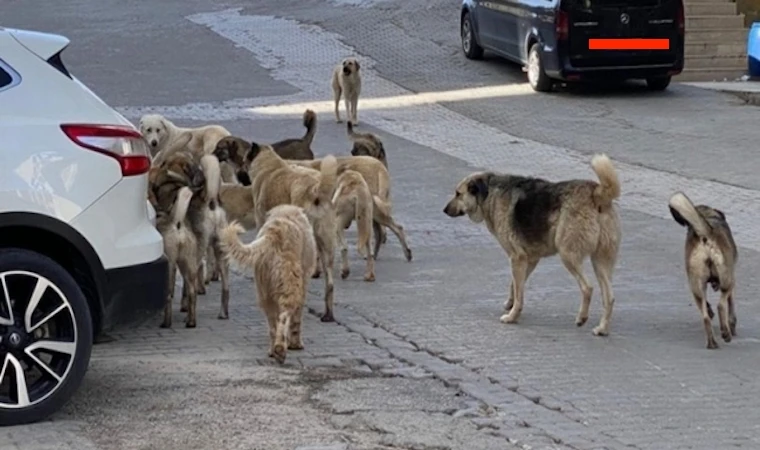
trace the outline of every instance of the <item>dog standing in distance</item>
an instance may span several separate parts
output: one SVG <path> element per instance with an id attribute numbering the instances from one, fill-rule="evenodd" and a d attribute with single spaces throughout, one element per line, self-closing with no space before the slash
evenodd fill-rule
<path id="1" fill-rule="evenodd" d="M 583 260 L 589 256 L 601 289 L 604 311 L 599 324 L 592 332 L 599 337 L 608 335 L 614 300 L 611 282 L 621 238 L 619 218 L 613 202 L 621 194 L 621 186 L 613 165 L 606 155 L 595 155 L 591 162 L 591 166 L 599 179 L 599 183 L 589 180 L 572 180 L 553 182 L 542 179 L 489 172 L 477 172 L 466 177 L 457 185 L 454 196 L 442 211 L 450 217 L 468 216 L 475 223 L 485 222 L 488 229 L 505 250 L 511 261 L 512 279 L 509 299 L 504 307 L 508 312 L 500 317 L 502 323 L 516 323 L 522 311 L 524 285 L 540 260 L 558 253 L 565 267 L 577 281 L 582 294 L 581 305 L 576 320 L 578 326 L 584 325 L 588 319 L 592 288 L 583 273 Z"/>
<path id="2" fill-rule="evenodd" d="M 334 96 L 336 123 L 342 123 L 339 111 L 339 105 L 341 96 L 343 96 L 348 118 L 355 126 L 359 125 L 358 118 L 358 102 L 361 91 L 361 84 L 360 63 L 354 58 L 349 57 L 344 59 L 333 71 L 332 78 L 332 88 Z"/>
<path id="3" fill-rule="evenodd" d="M 685 244 L 685 260 L 688 282 L 696 304 L 702 316 L 706 335 L 708 349 L 717 349 L 718 345 L 714 338 L 711 319 L 715 316 L 706 296 L 708 282 L 715 292 L 720 290 L 721 294 L 718 309 L 721 334 L 724 341 L 729 343 L 736 334 L 737 321 L 733 297 L 735 282 L 734 272 L 738 256 L 737 248 L 733 239 L 731 230 L 722 211 L 705 205 L 694 206 L 685 194 L 678 192 L 669 199 L 669 209 L 676 222 L 688 228 Z"/>
<path id="4" fill-rule="evenodd" d="M 248 244 L 242 244 L 237 236 L 245 230 L 236 222 L 232 222 L 222 233 L 223 246 L 230 259 L 253 271 L 254 275 L 258 301 L 268 320 L 270 337 L 269 357 L 274 357 L 280 364 L 285 361 L 288 349 L 295 350 L 304 349 L 301 329 L 302 317 L 310 275 L 316 268 L 316 246 L 311 224 L 302 209 L 293 205 L 280 205 L 268 211 L 266 220 L 260 229 L 255 240 Z"/>

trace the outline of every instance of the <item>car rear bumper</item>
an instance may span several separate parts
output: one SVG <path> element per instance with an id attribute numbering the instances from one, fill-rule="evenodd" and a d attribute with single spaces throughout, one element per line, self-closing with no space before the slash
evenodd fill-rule
<path id="1" fill-rule="evenodd" d="M 142 322 L 154 316 L 159 311 L 163 309 L 168 291 L 168 261 L 164 255 L 156 260 L 142 264 L 106 270 L 107 288 L 107 295 L 104 299 L 103 324 L 103 330 L 109 330 L 115 327 Z"/>
<path id="2" fill-rule="evenodd" d="M 683 59 L 682 54 L 670 63 L 665 63 L 644 65 L 640 64 L 632 65 L 626 65 L 626 60 L 621 58 L 619 63 L 613 66 L 574 67 L 566 56 L 562 57 L 555 47 L 554 51 L 544 53 L 544 69 L 547 75 L 551 78 L 566 81 L 575 81 L 608 79 L 642 79 L 677 75 L 683 71 Z"/>

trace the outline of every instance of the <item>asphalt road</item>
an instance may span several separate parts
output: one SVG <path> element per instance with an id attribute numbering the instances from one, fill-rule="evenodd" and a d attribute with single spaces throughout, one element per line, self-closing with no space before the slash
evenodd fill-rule
<path id="1" fill-rule="evenodd" d="M 396 219 L 404 226 L 415 258 L 408 264 L 392 234 L 377 263 L 375 284 L 361 281 L 363 263 L 351 246 L 352 275 L 336 282 L 337 324 L 321 324 L 314 315 L 321 310 L 321 281 L 313 282 L 303 353 L 290 355 L 285 368 L 274 367 L 266 358 L 266 326 L 254 303 L 251 281 L 243 273 L 234 277 L 230 322 L 216 320 L 218 285 L 213 285 L 203 302 L 197 330 L 159 330 L 156 322 L 115 334 L 118 341 L 97 346 L 84 386 L 69 406 L 48 423 L 0 430 L 0 448 L 27 449 L 317 449 L 501 449 L 509 447 L 575 449 L 689 449 L 760 448 L 759 402 L 760 284 L 751 277 L 760 262 L 760 199 L 756 160 L 758 111 L 729 96 L 675 84 L 666 93 L 646 93 L 641 86 L 572 88 L 549 95 L 532 94 L 519 68 L 495 59 L 479 62 L 465 60 L 457 43 L 457 1 L 340 0 L 222 1 L 178 1 L 123 3 L 110 0 L 26 1 L 3 4 L 2 25 L 62 33 L 73 40 L 63 59 L 72 71 L 108 102 L 135 121 L 145 112 L 158 112 L 183 125 L 218 122 L 237 135 L 263 142 L 302 135 L 300 116 L 307 106 L 317 110 L 319 122 L 314 148 L 319 155 L 348 152 L 344 128 L 333 122 L 329 78 L 333 65 L 346 56 L 358 56 L 364 73 L 364 91 L 359 106 L 360 128 L 380 134 L 388 152 Z M 590 320 L 584 329 L 573 325 L 580 295 L 576 284 L 557 259 L 542 261 L 528 283 L 525 308 L 518 326 L 498 322 L 509 283 L 509 261 L 484 227 L 443 215 L 442 210 L 459 178 L 479 167 L 556 179 L 594 177 L 588 162 L 596 151 L 611 155 L 624 183 L 620 205 L 624 237 L 613 285 L 616 301 L 609 338 L 590 334 L 602 311 L 596 286 Z M 672 221 L 665 204 L 676 189 L 726 212 L 740 248 L 737 295 L 738 337 L 716 351 L 705 350 L 701 320 L 686 287 L 682 257 L 684 230 Z"/>

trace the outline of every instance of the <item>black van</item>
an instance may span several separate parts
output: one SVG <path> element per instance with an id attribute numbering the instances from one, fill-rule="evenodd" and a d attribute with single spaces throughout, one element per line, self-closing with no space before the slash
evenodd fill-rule
<path id="1" fill-rule="evenodd" d="M 549 92 L 556 81 L 569 81 L 645 79 L 650 90 L 665 90 L 673 77 L 683 70 L 685 25 L 683 0 L 463 0 L 460 19 L 462 47 L 467 59 L 480 59 L 487 50 L 525 66 L 531 87 L 536 91 Z M 669 40 L 669 48 L 656 50 L 591 50 L 590 39 L 607 39 L 611 38 L 640 38 Z"/>

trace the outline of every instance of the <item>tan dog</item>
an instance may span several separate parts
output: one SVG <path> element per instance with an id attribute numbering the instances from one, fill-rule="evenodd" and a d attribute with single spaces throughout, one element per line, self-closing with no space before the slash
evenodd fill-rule
<path id="1" fill-rule="evenodd" d="M 512 279 L 509 299 L 505 305 L 508 313 L 501 316 L 502 323 L 516 323 L 522 310 L 524 285 L 540 260 L 558 253 L 567 270 L 577 281 L 583 297 L 576 321 L 577 326 L 583 326 L 588 318 L 592 289 L 583 273 L 583 262 L 589 255 L 601 289 L 604 311 L 599 324 L 592 332 L 599 336 L 608 335 L 614 300 L 611 282 L 621 238 L 619 217 L 612 201 L 620 196 L 621 188 L 615 169 L 607 155 L 596 155 L 590 164 L 599 179 L 599 183 L 588 180 L 573 180 L 554 182 L 536 178 L 486 172 L 472 173 L 457 184 L 454 198 L 450 200 L 443 211 L 452 218 L 467 214 L 474 223 L 485 222 L 488 229 L 505 250 L 511 261 Z"/>
<path id="2" fill-rule="evenodd" d="M 382 243 L 383 227 L 389 228 L 398 238 L 407 261 L 412 261 L 412 252 L 407 243 L 403 226 L 397 223 L 392 216 L 392 204 L 390 194 L 390 177 L 388 171 L 382 163 L 375 158 L 367 156 L 342 156 L 337 158 L 339 175 L 349 169 L 360 173 L 367 183 L 373 198 L 373 232 L 375 237 L 374 256 L 376 260 Z M 288 161 L 292 164 L 319 170 L 322 160 L 317 159 L 312 161 Z M 350 221 L 346 226 L 350 226 Z"/>
<path id="3" fill-rule="evenodd" d="M 348 258 L 348 248 L 345 240 L 344 231 L 355 219 L 357 223 L 358 239 L 357 244 L 362 254 L 366 255 L 366 269 L 363 280 L 370 282 L 375 280 L 374 263 L 374 257 L 370 249 L 372 233 L 373 203 L 372 195 L 366 182 L 359 172 L 351 170 L 345 170 L 338 178 L 338 186 L 333 197 L 332 201 L 335 206 L 337 220 L 336 225 L 337 237 L 341 250 L 342 265 L 341 276 L 344 280 L 350 273 Z"/>
<path id="4" fill-rule="evenodd" d="M 274 207 L 285 204 L 295 205 L 303 208 L 312 224 L 318 252 L 318 265 L 313 277 L 318 277 L 321 269 L 325 272 L 325 312 L 321 319 L 324 323 L 334 321 L 333 307 L 334 299 L 334 282 L 333 278 L 334 252 L 336 234 L 335 225 L 335 211 L 331 201 L 336 187 L 337 179 L 337 164 L 335 158 L 329 155 L 324 159 L 324 163 L 319 170 L 293 166 L 278 156 L 270 146 L 261 146 L 252 142 L 252 148 L 242 161 L 242 170 L 250 176 L 253 195 L 254 213 L 257 228 L 263 225 L 267 212 Z"/>
<path id="5" fill-rule="evenodd" d="M 311 224 L 302 209 L 293 205 L 280 205 L 269 210 L 266 220 L 260 229 L 255 240 L 248 244 L 242 244 L 237 236 L 245 230 L 240 224 L 233 222 L 223 231 L 222 238 L 226 252 L 232 260 L 253 271 L 259 304 L 268 319 L 270 339 L 269 357 L 274 357 L 280 364 L 285 361 L 288 349 L 295 350 L 304 349 L 301 330 L 302 317 L 310 274 L 316 269 L 316 246 Z"/>
<path id="6" fill-rule="evenodd" d="M 717 349 L 718 345 L 714 338 L 711 320 L 715 315 L 707 300 L 706 291 L 708 282 L 715 292 L 720 290 L 721 294 L 718 310 L 722 339 L 728 344 L 736 334 L 737 321 L 733 295 L 735 283 L 735 266 L 738 259 L 738 252 L 730 228 L 722 211 L 703 205 L 695 206 L 684 193 L 677 192 L 670 199 L 669 208 L 673 217 L 677 223 L 688 228 L 685 245 L 685 259 L 687 275 L 691 292 L 703 319 L 708 349 Z"/>
<path id="7" fill-rule="evenodd" d="M 356 133 L 350 120 L 347 125 L 347 134 L 349 138 L 353 143 L 351 153 L 352 156 L 368 156 L 373 157 L 381 161 L 386 168 L 388 168 L 387 158 L 384 148 L 383 143 L 378 136 L 372 133 Z"/>
<path id="8" fill-rule="evenodd" d="M 156 227 L 163 237 L 164 251 L 169 263 L 168 280 L 169 289 L 165 303 L 164 318 L 161 328 L 170 328 L 172 324 L 172 304 L 174 296 L 177 269 L 179 269 L 185 283 L 188 287 L 189 305 L 186 326 L 191 328 L 195 322 L 196 293 L 198 269 L 198 261 L 197 257 L 198 243 L 187 219 L 187 211 L 193 194 L 189 187 L 181 187 L 177 193 L 176 200 L 170 210 L 157 210 Z"/>
<path id="9" fill-rule="evenodd" d="M 346 58 L 333 70 L 332 81 L 332 88 L 334 97 L 336 122 L 343 123 L 339 111 L 339 105 L 341 96 L 343 96 L 348 118 L 356 127 L 359 123 L 358 118 L 358 102 L 361 91 L 361 84 L 360 63 L 354 58 Z"/>
<path id="10" fill-rule="evenodd" d="M 222 183 L 220 191 L 220 201 L 229 222 L 238 222 L 247 230 L 255 228 L 254 208 L 253 197 L 250 187 L 239 184 L 234 184 Z"/>

